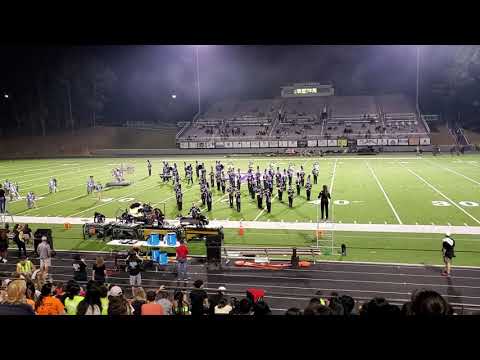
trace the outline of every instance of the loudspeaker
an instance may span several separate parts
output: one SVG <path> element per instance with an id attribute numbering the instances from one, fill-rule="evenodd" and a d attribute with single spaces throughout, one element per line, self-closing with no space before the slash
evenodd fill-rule
<path id="1" fill-rule="evenodd" d="M 222 245 L 222 237 L 220 236 L 209 236 L 211 237 L 206 237 L 205 242 L 207 248 L 212 247 L 221 247 Z"/>
<path id="2" fill-rule="evenodd" d="M 220 263 L 221 261 L 221 247 L 207 247 L 206 251 L 207 259 L 207 263 Z"/>

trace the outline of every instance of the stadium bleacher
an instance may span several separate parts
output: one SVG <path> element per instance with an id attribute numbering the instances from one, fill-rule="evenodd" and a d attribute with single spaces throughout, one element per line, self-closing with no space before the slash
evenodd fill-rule
<path id="1" fill-rule="evenodd" d="M 314 140 L 346 138 L 350 139 L 414 137 L 428 137 L 429 132 L 424 122 L 418 118 L 414 107 L 406 96 L 402 94 L 376 96 L 333 96 L 291 97 L 266 100 L 232 101 L 224 101 L 212 105 L 177 138 L 177 143 L 184 141 L 219 141 L 278 140 Z"/>

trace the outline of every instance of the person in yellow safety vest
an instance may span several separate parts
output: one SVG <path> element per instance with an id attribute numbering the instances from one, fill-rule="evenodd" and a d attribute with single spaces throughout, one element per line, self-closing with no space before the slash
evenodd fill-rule
<path id="1" fill-rule="evenodd" d="M 36 270 L 35 266 L 27 257 L 23 255 L 20 259 L 22 259 L 17 263 L 16 267 L 16 271 L 19 275 L 31 277 L 32 273 Z"/>
<path id="2" fill-rule="evenodd" d="M 102 306 L 101 316 L 102 315 L 108 315 L 108 307 L 109 303 L 108 294 L 108 289 L 106 285 L 105 284 L 101 284 L 99 289 L 100 291 L 100 299 Z"/>
<path id="3" fill-rule="evenodd" d="M 65 311 L 67 315 L 77 315 L 77 309 L 80 302 L 84 300 L 84 297 L 79 295 L 81 290 L 79 284 L 74 280 L 70 280 L 66 286 L 66 296 L 64 302 L 65 307 Z"/>

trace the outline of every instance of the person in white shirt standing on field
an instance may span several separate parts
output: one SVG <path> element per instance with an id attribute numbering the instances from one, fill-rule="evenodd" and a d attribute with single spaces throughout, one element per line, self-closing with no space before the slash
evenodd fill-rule
<path id="1" fill-rule="evenodd" d="M 51 178 L 53 179 L 50 179 L 49 184 L 49 193 L 55 193 L 57 192 L 56 183 L 55 179 Z"/>
<path id="2" fill-rule="evenodd" d="M 48 244 L 47 238 L 46 236 L 42 236 L 42 242 L 38 245 L 37 250 L 38 255 L 39 253 L 40 263 L 40 270 L 44 272 L 45 276 L 49 275 L 48 274 L 49 267 L 51 266 L 51 260 L 52 250 L 49 243 Z"/>
<path id="3" fill-rule="evenodd" d="M 443 276 L 450 276 L 452 258 L 455 257 L 454 249 L 455 247 L 455 240 L 450 236 L 452 235 L 448 232 L 447 232 L 444 237 L 442 243 L 442 252 L 445 265 L 445 269 L 442 273 Z"/>

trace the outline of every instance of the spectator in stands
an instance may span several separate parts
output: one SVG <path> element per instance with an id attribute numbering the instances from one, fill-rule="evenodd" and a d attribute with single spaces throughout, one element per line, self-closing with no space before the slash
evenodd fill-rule
<path id="1" fill-rule="evenodd" d="M 187 262 L 187 257 L 189 252 L 188 248 L 183 240 L 184 239 L 180 239 L 180 245 L 176 249 L 177 271 L 177 279 L 179 280 L 188 281 Z"/>
<path id="2" fill-rule="evenodd" d="M 285 313 L 286 316 L 297 316 L 302 315 L 302 311 L 299 309 L 295 307 L 291 307 L 293 308 L 289 308 Z"/>
<path id="3" fill-rule="evenodd" d="M 52 295 L 52 283 L 47 283 L 41 288 L 41 293 L 35 304 L 35 310 L 38 315 L 65 315 L 64 307 L 60 300 Z"/>
<path id="4" fill-rule="evenodd" d="M 214 308 L 214 315 L 226 315 L 231 313 L 233 309 L 225 297 L 222 297 Z"/>
<path id="5" fill-rule="evenodd" d="M 350 296 L 347 295 L 343 295 L 339 297 L 339 299 L 343 306 L 344 310 L 344 315 L 349 316 L 347 315 L 351 315 L 355 306 L 355 302 L 353 298 Z"/>
<path id="6" fill-rule="evenodd" d="M 2 281 L 0 288 L 0 303 L 1 303 L 6 299 L 7 295 L 6 291 L 8 284 L 11 280 L 10 279 L 6 279 Z"/>
<path id="7" fill-rule="evenodd" d="M 360 312 L 360 316 L 381 316 L 396 315 L 400 315 L 400 310 L 397 306 L 389 304 L 386 299 L 379 297 L 375 297 L 361 307 Z"/>
<path id="8" fill-rule="evenodd" d="M 99 287 L 97 283 L 93 281 L 89 281 L 86 288 L 86 293 L 84 299 L 78 304 L 77 311 L 77 315 L 102 315 L 102 311 L 101 294 Z"/>
<path id="9" fill-rule="evenodd" d="M 129 311 L 130 306 L 129 305 L 127 301 L 122 297 L 113 297 L 109 299 L 108 315 L 112 316 L 125 315 L 131 315 L 131 311 Z"/>
<path id="10" fill-rule="evenodd" d="M 42 242 L 38 245 L 37 250 L 38 255 L 39 253 L 40 263 L 40 270 L 44 272 L 45 276 L 48 276 L 48 272 L 49 268 L 51 265 L 51 259 L 52 251 L 46 236 L 42 236 Z"/>
<path id="11" fill-rule="evenodd" d="M 1 183 L 0 185 L 0 213 L 2 214 L 6 213 L 6 204 L 5 189 L 3 189 Z"/>
<path id="12" fill-rule="evenodd" d="M 20 225 L 21 224 L 16 224 L 13 229 L 13 236 L 14 234 L 13 241 L 17 244 L 18 250 L 18 257 L 22 257 L 22 250 L 24 255 L 27 258 L 27 254 L 25 242 L 23 239 L 20 239 L 20 234 L 22 229 Z"/>
<path id="13" fill-rule="evenodd" d="M 338 297 L 334 297 L 329 301 L 329 305 L 328 306 L 331 310 L 332 311 L 332 315 L 336 315 L 341 316 L 345 315 L 345 313 L 342 302 L 340 300 Z"/>
<path id="14" fill-rule="evenodd" d="M 27 289 L 26 285 L 26 281 L 23 279 L 16 279 L 7 283 L 6 293 L 0 304 L 0 315 L 35 315 L 34 308 L 27 302 L 26 293 Z"/>
<path id="15" fill-rule="evenodd" d="M 29 243 L 29 241 L 33 239 L 32 234 L 32 230 L 30 229 L 28 224 L 24 224 L 23 229 L 23 238 L 25 242 L 25 243 Z"/>
<path id="16" fill-rule="evenodd" d="M 156 294 L 156 303 L 162 305 L 162 307 L 164 311 L 164 315 L 172 315 L 173 313 L 173 305 L 169 298 L 169 292 L 165 290 L 165 286 L 163 284 L 158 290 Z"/>
<path id="17" fill-rule="evenodd" d="M 133 309 L 124 296 L 122 290 L 119 286 L 113 285 L 110 289 L 108 293 L 109 306 L 108 311 L 108 315 L 133 315 Z"/>
<path id="18" fill-rule="evenodd" d="M 27 303 L 28 303 L 32 306 L 33 310 L 35 308 L 36 292 L 34 283 L 31 280 L 27 279 L 26 282 L 26 286 L 27 290 L 26 291 L 26 295 Z"/>
<path id="19" fill-rule="evenodd" d="M 5 229 L 4 231 L 0 231 L 0 263 L 5 263 L 7 262 L 8 250 L 9 240 L 7 235 L 8 233 L 8 224 L 5 225 Z"/>
<path id="20" fill-rule="evenodd" d="M 66 295 L 65 290 L 63 282 L 57 282 L 53 284 L 53 293 L 55 297 L 61 301 L 64 306 L 64 302 Z"/>
<path id="21" fill-rule="evenodd" d="M 99 287 L 100 294 L 100 298 L 102 305 L 102 315 L 108 315 L 108 307 L 109 303 L 108 294 L 108 289 L 106 285 L 104 284 L 100 284 Z"/>
<path id="22" fill-rule="evenodd" d="M 209 297 L 208 302 L 209 300 L 209 314 L 212 315 L 215 313 L 215 308 L 218 303 L 219 305 L 220 300 L 225 298 L 225 299 L 228 304 L 228 300 L 225 295 L 226 288 L 224 286 L 220 286 L 218 289 L 217 293 Z"/>
<path id="23" fill-rule="evenodd" d="M 248 299 L 244 298 L 240 300 L 240 301 L 237 308 L 236 307 L 232 313 L 236 315 L 252 315 L 252 305 L 250 301 Z"/>
<path id="24" fill-rule="evenodd" d="M 190 292 L 191 314 L 194 316 L 203 315 L 206 313 L 204 308 L 208 308 L 208 296 L 206 292 L 203 288 L 203 280 L 196 280 L 193 285 L 194 285 L 194 289 Z"/>
<path id="25" fill-rule="evenodd" d="M 33 263 L 24 255 L 22 255 L 19 262 L 18 262 L 16 266 L 16 270 L 17 274 L 23 277 L 30 278 L 32 274 L 36 269 Z"/>
<path id="26" fill-rule="evenodd" d="M 132 293 L 133 295 L 135 285 L 136 286 L 141 286 L 141 272 L 142 260 L 135 251 L 134 249 L 130 250 L 129 254 L 126 260 L 127 268 L 130 278 L 130 284 L 132 287 Z"/>
<path id="27" fill-rule="evenodd" d="M 40 296 L 41 290 L 46 281 L 47 276 L 46 276 L 45 272 L 39 269 L 36 269 L 32 274 L 31 280 L 32 280 L 35 286 L 35 296 L 36 300 Z"/>
<path id="28" fill-rule="evenodd" d="M 442 296 L 436 292 L 431 290 L 423 290 L 412 294 L 411 307 L 411 311 L 412 315 L 426 315 L 430 316 L 435 315 L 452 315 L 453 311 L 452 307 L 448 304 Z"/>
<path id="29" fill-rule="evenodd" d="M 65 309 L 67 315 L 77 315 L 77 309 L 80 302 L 84 300 L 84 296 L 80 296 L 80 292 L 81 288 L 75 280 L 71 280 L 67 283 L 66 290 L 66 297 L 64 301 Z"/>
<path id="30" fill-rule="evenodd" d="M 304 315 L 307 316 L 319 316 L 332 315 L 332 311 L 328 306 L 317 304 L 310 304 L 304 311 Z"/>
<path id="31" fill-rule="evenodd" d="M 151 290 L 149 290 L 146 295 L 146 303 L 144 303 L 141 307 L 141 315 L 165 315 L 164 309 L 163 309 L 162 305 L 159 304 L 155 302 L 156 296 L 157 295 L 155 291 Z"/>
<path id="32" fill-rule="evenodd" d="M 176 315 L 190 315 L 190 307 L 185 293 L 180 290 L 177 290 L 174 295 L 173 308 L 173 313 Z"/>
<path id="33" fill-rule="evenodd" d="M 131 305 L 134 310 L 133 315 L 140 316 L 142 312 L 141 309 L 142 309 L 142 305 L 146 303 L 147 301 L 146 294 L 143 288 L 142 287 L 138 287 L 133 289 L 133 299 L 131 303 Z"/>
<path id="34" fill-rule="evenodd" d="M 262 300 L 258 300 L 253 306 L 254 316 L 258 316 L 271 315 L 271 311 L 268 305 Z"/>
<path id="35" fill-rule="evenodd" d="M 73 277 L 75 281 L 87 281 L 87 270 L 86 272 L 87 265 L 85 261 L 79 254 L 75 254 L 73 258 L 74 260 L 73 265 L 72 263 L 73 271 Z"/>
<path id="36" fill-rule="evenodd" d="M 93 266 L 92 275 L 92 280 L 96 281 L 101 284 L 105 283 L 107 275 L 107 273 L 105 263 L 103 257 L 100 256 L 96 258 L 96 262 Z"/>

